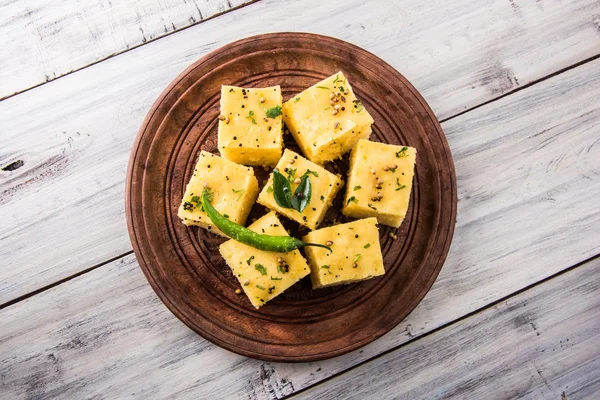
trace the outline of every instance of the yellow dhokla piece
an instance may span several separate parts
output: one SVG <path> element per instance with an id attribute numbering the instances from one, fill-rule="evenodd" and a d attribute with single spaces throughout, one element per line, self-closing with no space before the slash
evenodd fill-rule
<path id="1" fill-rule="evenodd" d="M 218 129 L 218 147 L 221 154 L 224 158 L 244 165 L 261 166 L 274 166 L 281 156 L 282 148 L 282 119 L 281 114 L 282 100 L 281 91 L 279 86 L 263 88 L 244 88 L 222 85 L 220 105 L 221 113 Z"/>
<path id="2" fill-rule="evenodd" d="M 416 156 L 416 148 L 386 144 L 364 140 L 360 140 L 353 150 L 351 155 L 347 186 L 344 203 L 343 214 L 357 218 L 376 217 L 379 223 L 398 228 L 404 219 L 408 208 L 412 186 Z"/>
<path id="3" fill-rule="evenodd" d="M 283 208 L 275 201 L 273 185 L 273 174 L 271 174 L 267 183 L 259 195 L 258 199 L 258 203 L 278 212 L 295 221 L 314 230 L 322 221 L 328 208 L 331 204 L 335 196 L 343 184 L 342 180 L 336 175 L 290 150 L 286 149 L 276 167 L 280 173 L 289 178 L 293 194 L 299 183 L 294 183 L 294 178 L 299 178 L 310 170 L 309 177 L 312 189 L 312 195 L 309 203 L 302 213 L 292 208 Z"/>
<path id="4" fill-rule="evenodd" d="M 359 139 L 369 137 L 371 133 L 371 126 L 374 122 L 371 116 L 354 94 L 351 86 L 342 72 L 338 72 L 295 96 L 283 104 L 283 120 L 304 154 L 309 160 L 320 164 L 340 157 L 345 153 L 352 149 Z"/>
<path id="5" fill-rule="evenodd" d="M 256 199 L 258 192 L 258 183 L 252 168 L 240 165 L 202 150 L 190 181 L 187 185 L 181 204 L 178 210 L 178 217 L 187 225 L 196 225 L 223 236 L 222 232 L 216 228 L 202 208 L 201 203 L 201 198 L 205 182 L 210 189 L 213 197 L 212 204 L 217 211 L 236 223 L 244 225 L 249 212 Z"/>
<path id="6" fill-rule="evenodd" d="M 320 229 L 309 233 L 302 239 L 307 242 L 330 245 L 332 252 L 318 247 L 306 247 L 305 251 L 311 268 L 311 277 L 313 288 L 317 288 L 365 280 L 385 273 L 379 239 L 379 235 L 376 218 L 369 218 Z"/>
<path id="7" fill-rule="evenodd" d="M 298 250 L 292 251 L 284 254 L 260 250 L 231 239 L 219 246 L 220 252 L 241 284 L 245 293 L 254 307 L 258 308 L 277 296 L 311 272 L 306 261 Z M 270 212 L 250 225 L 249 229 L 255 232 L 268 235 L 289 236 L 274 212 Z"/>

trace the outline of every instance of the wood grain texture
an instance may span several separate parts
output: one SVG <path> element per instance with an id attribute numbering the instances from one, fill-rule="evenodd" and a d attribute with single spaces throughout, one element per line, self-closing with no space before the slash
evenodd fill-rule
<path id="1" fill-rule="evenodd" d="M 600 252 L 600 213 L 596 204 L 600 194 L 600 112 L 597 108 L 600 94 L 599 59 L 447 122 L 444 127 L 454 154 L 458 156 L 459 218 L 451 251 L 438 279 L 420 305 L 398 326 L 385 336 L 359 350 L 330 360 L 300 364 L 262 362 L 235 355 L 210 344 L 186 328 L 166 310 L 147 284 L 133 257 L 129 256 L 0 311 L 0 316 L 8 328 L 0 331 L 0 376 L 10 397 L 25 398 L 28 393 L 65 393 L 65 397 L 118 396 L 127 383 L 128 393 L 155 398 L 221 398 L 270 399 L 284 397 L 420 336 Z"/>
<path id="2" fill-rule="evenodd" d="M 376 44 L 376 48 L 368 50 L 403 53 L 401 68 L 412 81 L 425 66 L 441 65 L 452 70 L 449 76 L 460 77 L 473 68 L 474 80 L 462 80 L 460 86 L 453 88 L 448 104 L 454 109 L 456 101 L 462 102 L 469 97 L 475 105 L 483 98 L 503 93 L 539 77 L 598 53 L 599 11 L 598 1 L 586 0 L 563 2 L 556 0 L 536 1 L 488 1 L 463 0 L 450 4 L 433 1 L 410 2 L 402 1 L 368 0 L 359 7 L 357 2 L 344 3 L 345 10 L 311 1 L 301 2 L 272 0 L 251 12 L 257 22 L 247 24 L 243 36 L 266 32 L 310 29 L 305 23 L 318 18 L 328 26 L 316 32 L 333 35 L 342 27 L 348 30 L 346 39 L 363 46 L 368 42 Z M 96 2 L 89 0 L 65 4 L 37 0 L 25 2 L 9 1 L 0 5 L 0 47 L 7 56 L 0 65 L 0 98 L 52 80 L 65 74 L 182 29 L 251 1 L 235 0 L 184 1 L 168 0 L 148 0 L 123 3 L 106 0 Z M 423 86 L 420 81 L 415 82 L 421 91 L 430 85 L 443 86 L 453 83 L 434 75 L 424 77 Z M 481 57 L 489 58 L 490 65 L 482 69 L 478 68 Z M 477 57 L 464 57 L 473 51 L 485 54 Z M 333 21 L 331 15 L 342 16 L 343 20 Z M 188 43 L 196 45 L 198 35 Z M 289 15 L 295 15 L 294 21 L 288 21 Z M 280 20 L 269 18 L 276 14 Z M 236 35 L 230 41 L 241 37 Z"/>
<path id="3" fill-rule="evenodd" d="M 600 40 L 592 15 L 600 14 L 600 1 L 542 2 L 518 2 L 518 9 L 505 2 L 470 0 L 436 3 L 420 2 L 348 1 L 341 11 L 337 4 L 313 0 L 303 3 L 288 0 L 259 2 L 150 43 L 119 56 L 25 93 L 0 102 L 2 145 L 0 149 L 0 261 L 11 268 L 0 268 L 0 304 L 11 300 L 131 250 L 125 225 L 123 201 L 126 166 L 135 133 L 153 102 L 173 78 L 200 56 L 217 47 L 250 34 L 280 30 L 308 30 L 348 40 L 380 56 L 407 77 L 425 97 L 439 118 L 444 118 L 518 87 L 514 78 L 510 86 L 504 72 L 506 65 L 520 84 L 533 80 L 597 53 Z M 24 161 L 22 167 L 11 171 L 1 169 L 19 160 Z M 290 23 L 289 15 L 298 15 Z"/>
<path id="4" fill-rule="evenodd" d="M 73 2 L 51 2 L 40 0 L 6 1 L 0 3 L 0 47 L 3 56 L 0 65 L 0 99 L 52 80 L 96 62 L 115 56 L 127 50 L 198 23 L 206 19 L 252 2 L 251 0 L 140 0 L 136 1 L 88 0 Z"/>
<path id="5" fill-rule="evenodd" d="M 296 399 L 365 399 L 377 393 L 377 399 L 436 399 L 440 398 L 483 399 L 596 399 L 600 397 L 600 284 L 600 258 L 588 263 L 444 329 L 367 363 L 291 398 Z"/>
<path id="6" fill-rule="evenodd" d="M 279 33 L 255 36 L 232 43 L 209 54 L 190 67 L 172 82 L 151 109 L 136 139 L 129 166 L 126 190 L 126 209 L 131 240 L 139 262 L 149 282 L 168 308 L 188 326 L 204 337 L 225 348 L 247 356 L 274 361 L 309 361 L 329 358 L 352 351 L 382 336 L 408 315 L 431 287 L 445 259 L 451 242 L 456 216 L 456 183 L 452 158 L 444 134 L 430 108 L 405 78 L 379 58 L 349 43 L 321 35 L 294 33 Z M 185 188 L 192 176 L 201 150 L 218 154 L 217 131 L 221 85 L 233 82 L 240 87 L 266 87 L 280 85 L 285 100 L 341 70 L 374 120 L 372 140 L 417 148 L 418 159 L 409 208 L 397 241 L 389 237 L 390 229 L 381 226 L 379 234 L 386 274 L 368 281 L 320 290 L 311 290 L 307 278 L 256 311 L 246 297 L 234 294 L 239 284 L 217 249 L 224 240 L 202 229 L 184 226 L 177 214 Z M 325 226 L 335 221 L 348 222 L 341 214 L 343 193 L 339 192 L 324 222 Z M 346 158 L 335 164 L 343 177 L 349 172 Z M 249 216 L 262 217 L 266 211 L 258 204 Z"/>

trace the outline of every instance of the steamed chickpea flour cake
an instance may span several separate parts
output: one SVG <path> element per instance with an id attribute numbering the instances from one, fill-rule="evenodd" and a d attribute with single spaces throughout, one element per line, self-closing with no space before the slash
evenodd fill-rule
<path id="1" fill-rule="evenodd" d="M 221 106 L 218 128 L 218 147 L 221 157 L 202 151 L 181 203 L 178 214 L 185 225 L 195 225 L 231 239 L 219 246 L 220 252 L 239 282 L 238 294 L 244 292 L 253 306 L 259 308 L 310 274 L 313 289 L 365 280 L 385 274 L 377 223 L 399 228 L 407 212 L 413 180 L 416 150 L 409 146 L 378 143 L 369 140 L 374 120 L 354 93 L 352 86 L 342 72 L 338 72 L 282 103 L 281 87 L 247 88 L 223 85 L 221 92 Z M 341 211 L 356 220 L 318 229 L 345 183 L 346 185 Z M 349 172 L 345 177 L 331 172 L 326 165 L 351 151 Z M 278 214 L 309 230 L 301 240 L 290 236 L 282 224 Z M 270 211 L 246 228 L 245 223 L 251 208 L 257 202 Z M 302 155 L 288 149 L 283 150 L 283 122 L 301 150 Z M 273 168 L 259 195 L 259 185 L 253 170 L 256 166 Z"/>
<path id="2" fill-rule="evenodd" d="M 282 137 L 282 120 L 281 116 L 282 100 L 280 86 L 248 89 L 232 86 L 223 86 L 221 92 L 221 113 L 219 117 L 218 136 L 218 144 L 221 155 L 227 159 L 243 165 L 262 166 L 274 166 L 281 156 L 283 142 Z"/>
<path id="3" fill-rule="evenodd" d="M 398 146 L 370 141 L 361 139 L 352 151 L 350 159 L 350 167 L 343 210 L 344 214 L 356 218 L 376 217 L 379 223 L 398 228 L 404 219 L 409 203 L 416 157 L 416 149 L 405 146 Z M 371 156 L 377 153 L 377 157 Z"/>
<path id="4" fill-rule="evenodd" d="M 307 248 L 306 252 L 311 266 L 311 277 L 313 288 L 318 288 L 369 279 L 376 276 L 385 274 L 382 255 L 379 243 L 379 234 L 375 218 L 367 218 L 313 231 L 304 236 L 304 240 L 316 243 L 322 243 L 330 246 L 332 252 L 319 248 Z"/>
<path id="5" fill-rule="evenodd" d="M 341 188 L 343 181 L 339 177 L 287 148 L 258 198 L 258 203 L 276 211 L 304 226 L 315 229 L 322 221 L 335 196 Z M 302 183 L 303 179 L 311 184 L 311 192 L 310 203 L 301 211 L 285 204 L 281 205 L 276 197 L 274 178 L 282 175 L 289 182 L 291 191 L 295 191 Z"/>
<path id="6" fill-rule="evenodd" d="M 270 251 L 264 251 L 231 239 L 220 246 L 219 251 L 231 268 L 249 299 L 252 304 L 257 308 L 264 304 L 284 291 L 302 278 L 308 275 L 310 271 L 306 261 L 298 249 L 284 254 Z M 249 229 L 255 232 L 270 235 L 287 236 L 287 233 L 273 210 L 250 225 Z"/>
<path id="7" fill-rule="evenodd" d="M 258 193 L 258 182 L 254 175 L 252 168 L 243 166 L 204 151 L 202 151 L 187 187 L 178 211 L 179 218 L 187 225 L 196 225 L 218 234 L 223 235 L 205 213 L 201 204 L 201 196 L 205 187 L 220 188 L 214 191 L 213 204 L 221 213 L 237 223 L 244 224 Z"/>
<path id="8" fill-rule="evenodd" d="M 294 96 L 283 105 L 283 115 L 284 121 L 306 158 L 316 163 L 323 163 L 340 157 L 345 153 L 352 149 L 358 140 L 370 137 L 373 118 L 355 96 L 352 87 L 341 71 Z"/>

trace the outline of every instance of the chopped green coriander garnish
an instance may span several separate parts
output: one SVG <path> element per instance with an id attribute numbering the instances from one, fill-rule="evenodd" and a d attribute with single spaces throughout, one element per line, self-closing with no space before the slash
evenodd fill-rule
<path id="1" fill-rule="evenodd" d="M 255 269 L 261 273 L 262 276 L 267 275 L 267 272 L 265 267 L 261 264 L 257 264 L 259 263 L 255 264 Z"/>
<path id="2" fill-rule="evenodd" d="M 363 104 L 359 101 L 361 100 L 353 100 L 354 106 L 354 108 L 358 111 L 356 112 L 361 112 L 364 108 Z"/>
<path id="3" fill-rule="evenodd" d="M 287 273 L 289 270 L 289 266 L 286 265 L 288 264 L 283 264 L 285 265 L 278 265 L 277 268 L 278 272 L 282 273 Z"/>
<path id="4" fill-rule="evenodd" d="M 406 152 L 408 149 L 409 148 L 405 146 L 399 151 L 395 153 L 396 157 L 399 158 L 407 156 Z"/>
<path id="5" fill-rule="evenodd" d="M 400 184 L 399 178 L 398 177 L 396 181 L 397 187 L 395 190 L 398 191 L 406 187 L 406 185 Z"/>
<path id="6" fill-rule="evenodd" d="M 257 124 L 256 120 L 255 119 L 255 115 L 254 111 L 250 111 L 248 117 L 247 115 L 246 119 L 250 119 L 253 124 Z"/>
<path id="7" fill-rule="evenodd" d="M 238 190 L 232 189 L 232 191 L 234 194 L 238 194 L 239 192 L 239 195 L 237 199 L 238 202 L 241 198 L 245 190 L 243 189 Z"/>
<path id="8" fill-rule="evenodd" d="M 289 168 L 287 168 L 288 180 L 291 184 L 294 181 L 297 169 Z"/>
<path id="9" fill-rule="evenodd" d="M 269 118 L 273 119 L 278 117 L 282 115 L 282 110 L 281 106 L 278 105 L 274 107 L 266 110 L 266 116 Z"/>

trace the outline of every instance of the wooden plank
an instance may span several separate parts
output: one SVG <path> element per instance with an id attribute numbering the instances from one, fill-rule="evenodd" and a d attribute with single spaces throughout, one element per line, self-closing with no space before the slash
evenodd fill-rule
<path id="1" fill-rule="evenodd" d="M 233 40 L 256 33 L 274 30 L 308 30 L 347 39 L 381 56 L 409 77 L 423 93 L 439 117 L 443 118 L 497 96 L 516 86 L 506 86 L 502 66 L 510 66 L 511 72 L 521 84 L 596 53 L 600 46 L 589 13 L 600 12 L 600 1 L 576 1 L 561 5 L 526 2 L 516 12 L 509 2 L 470 0 L 438 3 L 434 8 L 427 2 L 379 2 L 352 0 L 341 11 L 335 2 L 325 3 L 313 0 L 301 4 L 288 0 L 281 2 L 260 2 L 151 43 L 33 90 L 0 102 L 0 128 L 3 138 L 0 154 L 0 260 L 11 268 L 0 268 L 0 304 L 14 299 L 131 250 L 124 221 L 123 192 L 126 167 L 133 138 L 147 111 L 164 87 L 186 66 L 208 51 Z M 18 160 L 25 162 L 22 167 L 13 171 L 1 171 L 2 167 Z M 300 15 L 290 26 L 289 15 Z M 399 25 L 390 24 L 392 14 Z"/>
<path id="2" fill-rule="evenodd" d="M 470 106 L 481 103 L 481 99 L 500 94 L 598 53 L 599 8 L 598 1 L 534 2 L 519 0 L 504 2 L 465 0 L 451 4 L 399 1 L 387 5 L 375 0 L 347 3 L 342 11 L 337 4 L 326 5 L 315 2 L 300 5 L 291 0 L 279 1 L 272 0 L 245 14 L 230 18 L 237 26 L 244 17 L 244 27 L 220 26 L 219 32 L 211 33 L 220 44 L 224 29 L 234 29 L 243 36 L 252 33 L 309 29 L 333 35 L 344 32 L 343 37 L 360 45 L 367 44 L 378 54 L 394 54 L 399 61 L 397 66 L 412 79 L 422 75 L 422 68 L 435 69 L 417 82 L 423 90 L 445 86 L 447 91 L 446 105 L 462 110 L 467 109 L 462 103 L 470 99 Z M 12 1 L 0 4 L 0 48 L 6 56 L 0 66 L 0 99 L 22 91 L 190 26 L 236 7 L 248 4 L 254 0 L 196 0 L 182 1 L 174 0 L 122 2 L 84 0 L 70 5 L 36 0 L 25 3 Z M 198 39 L 204 35 L 194 35 L 187 47 L 187 51 L 197 51 Z M 456 86 L 455 79 L 465 77 L 465 71 L 470 71 L 470 79 L 462 79 Z M 481 58 L 487 58 L 487 65 L 480 67 Z M 296 17 L 291 24 L 288 19 L 291 14 Z M 319 26 L 310 26 L 317 19 Z"/>
<path id="3" fill-rule="evenodd" d="M 450 398 L 499 399 L 519 398 L 534 399 L 598 399 L 600 395 L 600 268 L 600 258 L 588 263 L 468 318 L 367 363 L 298 395 L 293 399 L 364 399 L 377 392 L 377 399 L 405 398 L 416 399 Z"/>
<path id="4" fill-rule="evenodd" d="M 96 62 L 100 61 L 187 27 L 251 2 L 251 0 L 173 0 L 103 1 L 87 0 L 72 2 L 50 2 L 41 0 L 5 1 L 0 3 L 0 46 L 2 57 L 0 64 L 0 99 L 52 80 Z"/>
<path id="5" fill-rule="evenodd" d="M 129 392 L 159 398 L 171 395 L 183 398 L 278 398 L 309 386 L 435 329 L 600 252 L 600 211 L 597 206 L 600 190 L 600 138 L 600 111 L 596 106 L 600 90 L 599 59 L 445 123 L 451 147 L 461 157 L 457 167 L 459 189 L 459 217 L 455 239 L 448 259 L 431 291 L 413 313 L 390 333 L 358 351 L 319 363 L 279 364 L 246 359 L 209 344 L 184 327 L 160 303 L 145 281 L 131 255 L 0 311 L 0 318 L 7 327 L 0 331 L 0 375 L 4 384 L 0 389 L 16 398 L 43 393 L 64 393 L 65 397 L 89 397 L 100 394 L 115 398 L 127 383 Z"/>
<path id="6" fill-rule="evenodd" d="M 321 373 L 322 363 L 296 364 L 272 364 L 238 356 L 202 340 L 173 317 L 150 290 L 131 255 L 100 270 L 95 271 L 8 308 L 0 312 L 5 324 L 0 337 L 0 391 L 8 398 L 89 398 L 96 396 L 111 398 L 133 397 L 156 398 L 273 399 L 292 394 L 305 381 Z M 596 260 L 460 322 L 414 342 L 301 394 L 300 398 L 366 398 L 365 393 L 378 393 L 378 398 L 401 396 L 408 398 L 559 398 L 563 390 L 572 399 L 594 398 L 600 389 L 599 306 L 600 262 Z M 89 287 L 98 285 L 94 296 L 89 296 Z"/>

